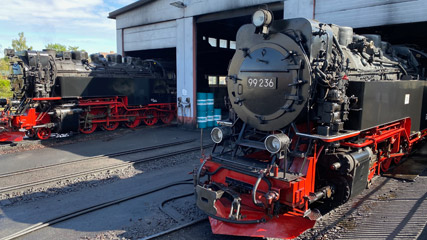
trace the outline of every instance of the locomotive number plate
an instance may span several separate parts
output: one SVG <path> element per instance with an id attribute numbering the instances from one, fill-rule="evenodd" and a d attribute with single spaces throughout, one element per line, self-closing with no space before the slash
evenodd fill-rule
<path id="1" fill-rule="evenodd" d="M 272 89 L 276 89 L 277 85 L 277 77 L 248 77 L 247 81 L 247 85 L 249 88 L 253 88 Z"/>

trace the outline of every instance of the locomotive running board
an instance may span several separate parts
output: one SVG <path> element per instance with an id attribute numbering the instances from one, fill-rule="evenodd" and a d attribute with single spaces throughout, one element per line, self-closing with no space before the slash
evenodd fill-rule
<path id="1" fill-rule="evenodd" d="M 325 142 L 333 142 L 352 137 L 356 136 L 360 134 L 360 131 L 347 131 L 344 133 L 340 133 L 333 135 L 327 136 L 315 134 L 308 134 L 297 132 L 297 136 L 310 138 L 315 139 L 319 139 Z"/>

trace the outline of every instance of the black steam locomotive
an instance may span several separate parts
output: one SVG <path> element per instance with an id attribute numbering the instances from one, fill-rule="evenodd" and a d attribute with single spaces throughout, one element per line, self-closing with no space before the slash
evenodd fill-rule
<path id="1" fill-rule="evenodd" d="M 425 79 L 426 54 L 404 46 L 393 46 L 383 41 L 379 35 L 355 35 L 352 28 L 326 24 L 303 18 L 273 21 L 272 12 L 265 10 L 259 10 L 253 14 L 253 24 L 244 25 L 239 29 L 236 40 L 237 50 L 230 64 L 227 85 L 229 98 L 232 106 L 230 120 L 219 122 L 221 127 L 214 128 L 211 133 L 212 140 L 216 143 L 211 155 L 203 157 L 201 166 L 195 172 L 195 186 L 198 207 L 208 214 L 213 232 L 219 234 L 282 238 L 293 238 L 312 226 L 321 213 L 313 207 L 313 203 L 340 204 L 359 193 L 369 185 L 374 176 L 386 171 L 410 152 L 414 144 L 427 135 L 427 87 Z"/>
<path id="2" fill-rule="evenodd" d="M 12 73 L 9 77 L 14 97 L 10 101 L 2 100 L 2 104 L 6 106 L 0 117 L 0 141 L 20 141 L 25 133 L 31 137 L 36 136 L 41 139 L 47 139 L 52 132 L 59 133 L 77 132 L 92 133 L 99 126 L 106 130 L 114 130 L 122 123 L 131 128 L 136 127 L 142 120 L 148 125 L 156 124 L 160 118 L 164 123 L 170 123 L 176 114 L 176 81 L 174 71 L 163 66 L 160 62 L 153 60 L 142 60 L 138 58 L 128 57 L 123 58 L 119 55 L 113 54 L 105 56 L 97 54 L 92 54 L 89 59 L 86 52 L 57 52 L 53 50 L 16 52 L 7 48 L 4 53 L 10 60 Z"/>

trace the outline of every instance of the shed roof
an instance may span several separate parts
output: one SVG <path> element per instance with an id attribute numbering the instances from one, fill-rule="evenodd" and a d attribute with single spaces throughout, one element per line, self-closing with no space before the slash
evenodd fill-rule
<path id="1" fill-rule="evenodd" d="M 156 1 L 154 0 L 140 0 L 138 1 L 133 3 L 116 10 L 112 12 L 110 12 L 108 18 L 115 19 L 119 15 L 127 12 L 144 5 L 151 2 Z"/>

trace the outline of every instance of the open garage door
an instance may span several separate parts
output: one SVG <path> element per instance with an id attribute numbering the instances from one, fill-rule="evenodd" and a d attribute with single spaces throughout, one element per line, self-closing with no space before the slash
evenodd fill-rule
<path id="1" fill-rule="evenodd" d="M 222 109 L 223 115 L 226 111 L 226 102 L 224 99 L 227 95 L 226 80 L 229 64 L 236 50 L 236 45 L 235 41 L 237 32 L 240 27 L 245 24 L 250 24 L 252 21 L 252 14 L 259 8 L 257 7 L 242 9 L 202 16 L 197 19 L 197 92 L 209 92 L 214 93 L 214 107 Z M 268 8 L 273 11 L 275 19 L 283 19 L 283 3 L 268 5 Z"/>

